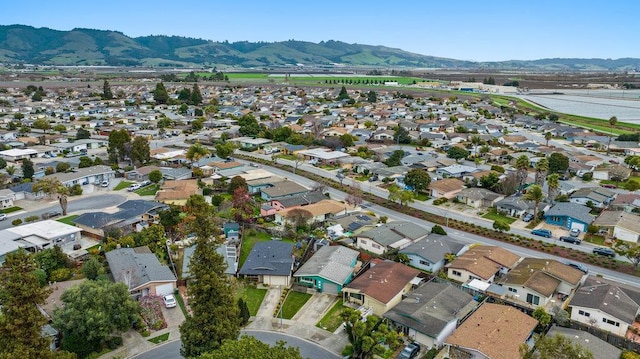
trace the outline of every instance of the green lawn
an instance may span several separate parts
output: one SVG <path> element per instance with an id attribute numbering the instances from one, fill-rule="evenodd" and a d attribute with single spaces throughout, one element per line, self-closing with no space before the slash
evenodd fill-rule
<path id="1" fill-rule="evenodd" d="M 332 332 L 334 332 L 343 322 L 341 315 L 345 307 L 343 305 L 342 301 L 338 300 L 332 307 L 315 326 L 326 330 Z"/>
<path id="2" fill-rule="evenodd" d="M 242 268 L 242 266 L 246 260 L 254 245 L 258 242 L 262 242 L 271 240 L 271 235 L 267 233 L 259 232 L 253 235 L 244 235 L 242 239 L 242 243 L 239 261 L 238 268 Z"/>
<path id="3" fill-rule="evenodd" d="M 0 212 L 3 213 L 7 214 L 10 213 L 22 210 L 23 208 L 16 206 L 12 206 L 14 207 L 5 208 L 7 209 L 2 209 Z"/>
<path id="4" fill-rule="evenodd" d="M 266 294 L 267 290 L 265 289 L 260 289 L 253 287 L 247 286 L 243 286 L 239 291 L 238 296 L 242 298 L 246 303 L 249 310 L 251 316 L 257 315 L 258 310 Z"/>
<path id="5" fill-rule="evenodd" d="M 165 333 L 165 334 L 160 335 L 153 338 L 148 339 L 148 341 L 153 343 L 156 344 L 163 342 L 168 340 L 169 336 L 169 333 Z"/>
<path id="6" fill-rule="evenodd" d="M 605 241 L 605 238 L 602 236 L 591 234 L 587 234 L 589 233 L 585 234 L 584 239 L 587 242 L 600 245 L 604 245 Z"/>
<path id="7" fill-rule="evenodd" d="M 311 294 L 303 293 L 292 291 L 290 291 L 286 298 L 285 302 L 282 309 L 282 319 L 291 319 L 300 309 L 311 297 Z"/>
<path id="8" fill-rule="evenodd" d="M 187 311 L 186 306 L 182 297 L 179 293 L 177 293 L 173 296 L 175 297 L 178 304 L 185 317 L 189 316 Z"/>
<path id="9" fill-rule="evenodd" d="M 151 196 L 155 195 L 157 191 L 158 191 L 160 186 L 158 184 L 155 184 L 147 186 L 135 191 L 135 193 L 141 196 Z"/>
<path id="10" fill-rule="evenodd" d="M 425 201 L 429 199 L 430 198 L 426 193 L 422 193 L 420 192 L 415 195 L 415 200 L 420 201 Z"/>
<path id="11" fill-rule="evenodd" d="M 72 221 L 76 218 L 80 216 L 78 215 L 73 215 L 58 219 L 57 221 L 69 225 L 73 226 L 75 225 Z"/>
<path id="12" fill-rule="evenodd" d="M 133 182 L 126 181 L 122 181 L 113 189 L 114 191 L 123 189 L 127 188 L 133 184 L 135 183 Z"/>
<path id="13" fill-rule="evenodd" d="M 512 217 L 508 217 L 498 213 L 495 209 L 491 208 L 488 213 L 483 216 L 483 218 L 489 219 L 495 221 L 497 220 L 510 225 L 518 219 Z"/>

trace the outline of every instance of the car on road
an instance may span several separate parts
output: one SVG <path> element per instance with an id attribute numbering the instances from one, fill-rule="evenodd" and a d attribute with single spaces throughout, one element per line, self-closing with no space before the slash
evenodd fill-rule
<path id="1" fill-rule="evenodd" d="M 59 216 L 61 215 L 61 212 L 56 211 L 52 211 L 50 212 L 46 212 L 41 215 L 41 218 L 44 220 Z"/>
<path id="2" fill-rule="evenodd" d="M 593 249 L 593 254 L 599 254 L 597 255 L 607 256 L 613 258 L 615 258 L 616 254 L 614 250 L 610 248 L 601 247 L 597 247 Z"/>
<path id="3" fill-rule="evenodd" d="M 581 240 L 575 237 L 569 236 L 562 236 L 558 238 L 561 241 L 574 244 L 581 244 Z"/>
<path id="4" fill-rule="evenodd" d="M 534 215 L 530 213 L 526 213 L 523 217 L 523 221 L 526 222 L 530 222 L 532 219 L 533 221 Z"/>
<path id="5" fill-rule="evenodd" d="M 581 231 L 579 229 L 575 228 L 574 228 L 570 230 L 570 236 L 573 237 L 578 237 L 580 235 Z"/>
<path id="6" fill-rule="evenodd" d="M 250 163 L 249 166 L 258 168 L 260 166 L 258 164 L 254 163 Z"/>
<path id="7" fill-rule="evenodd" d="M 590 271 L 585 267 L 583 265 L 571 262 L 567 262 L 566 265 L 572 267 L 581 271 L 586 274 Z"/>
<path id="8" fill-rule="evenodd" d="M 531 231 L 531 234 L 544 237 L 551 238 L 552 234 L 553 233 L 549 230 L 545 229 L 535 229 Z"/>
<path id="9" fill-rule="evenodd" d="M 0 213 L 0 221 L 3 221 L 7 219 L 8 218 L 7 214 L 3 213 Z"/>
<path id="10" fill-rule="evenodd" d="M 176 307 L 177 303 L 177 302 L 174 295 L 172 294 L 167 294 L 162 297 L 163 304 L 164 304 L 166 308 L 171 308 Z"/>
<path id="11" fill-rule="evenodd" d="M 420 345 L 417 343 L 410 343 L 402 350 L 398 357 L 398 359 L 412 359 L 418 356 L 418 355 L 420 351 Z"/>
<path id="12" fill-rule="evenodd" d="M 142 186 L 139 184 L 133 184 L 128 187 L 127 191 L 132 192 L 141 188 Z"/>

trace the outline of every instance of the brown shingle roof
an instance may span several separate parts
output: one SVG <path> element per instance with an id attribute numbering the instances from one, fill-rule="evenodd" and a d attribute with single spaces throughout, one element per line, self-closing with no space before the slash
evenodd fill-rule
<path id="1" fill-rule="evenodd" d="M 186 199 L 197 192 L 198 188 L 197 180 L 168 180 L 163 183 L 160 190 L 156 194 L 156 200 L 158 201 L 171 200 Z"/>
<path id="2" fill-rule="evenodd" d="M 461 256 L 457 258 L 446 267 L 466 270 L 483 279 L 487 280 L 497 272 L 501 267 L 512 268 L 520 259 L 520 257 L 500 247 L 494 246 L 488 246 L 480 245 L 472 248 Z"/>
<path id="3" fill-rule="evenodd" d="M 454 178 L 450 178 L 441 180 L 431 182 L 428 188 L 431 189 L 435 189 L 442 192 L 449 192 L 460 189 L 464 187 L 464 182 L 458 179 Z"/>
<path id="4" fill-rule="evenodd" d="M 347 287 L 360 290 L 364 294 L 373 298 L 383 303 L 388 303 L 394 297 L 413 279 L 418 275 L 419 271 L 397 262 L 387 261 L 380 262 L 352 281 Z"/>
<path id="5" fill-rule="evenodd" d="M 519 347 L 529 336 L 537 324 L 537 320 L 521 312 L 514 307 L 490 303 L 485 303 L 465 321 L 447 338 L 446 343 L 463 348 L 473 349 L 482 353 L 487 357 L 493 359 L 509 359 L 520 358 Z"/>

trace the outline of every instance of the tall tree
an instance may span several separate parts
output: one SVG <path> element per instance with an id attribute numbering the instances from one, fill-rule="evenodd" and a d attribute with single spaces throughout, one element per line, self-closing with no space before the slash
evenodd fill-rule
<path id="1" fill-rule="evenodd" d="M 201 104 L 203 99 L 200 89 L 197 83 L 194 83 L 193 88 L 190 95 L 190 103 L 197 106 Z"/>
<path id="2" fill-rule="evenodd" d="M 345 329 L 350 343 L 344 350 L 342 354 L 350 356 L 351 358 L 368 359 L 376 355 L 381 356 L 386 352 L 386 345 L 393 350 L 399 347 L 401 342 L 397 332 L 391 329 L 385 324 L 375 315 L 370 315 L 363 322 L 360 311 L 348 308 L 342 314 L 345 325 Z"/>
<path id="3" fill-rule="evenodd" d="M 35 172 L 34 165 L 32 161 L 28 159 L 23 159 L 22 162 L 22 169 L 23 177 L 26 179 L 32 179 Z"/>
<path id="4" fill-rule="evenodd" d="M 215 151 L 217 156 L 223 159 L 227 158 L 232 154 L 235 149 L 235 145 L 231 142 L 227 142 L 225 143 L 219 143 L 215 145 Z"/>
<path id="5" fill-rule="evenodd" d="M 527 156 L 523 155 L 516 159 L 515 167 L 518 180 L 518 187 L 521 188 L 524 184 L 527 178 L 528 174 L 528 169 L 530 166 L 530 162 Z"/>
<path id="6" fill-rule="evenodd" d="M 551 132 L 546 132 L 544 136 L 546 142 L 546 146 L 550 145 L 549 144 L 550 139 L 551 140 L 553 136 Z"/>
<path id="7" fill-rule="evenodd" d="M 241 222 L 245 222 L 250 219 L 253 215 L 254 205 L 252 197 L 250 196 L 246 187 L 237 187 L 233 192 L 232 204 L 235 220 Z"/>
<path id="8" fill-rule="evenodd" d="M 108 100 L 113 99 L 114 96 L 113 95 L 109 82 L 105 79 L 103 83 L 103 93 L 102 98 Z"/>
<path id="9" fill-rule="evenodd" d="M 345 86 L 342 86 L 342 87 L 338 95 L 337 100 L 339 101 L 343 100 L 347 100 L 350 99 L 350 98 L 347 91 Z"/>
<path id="10" fill-rule="evenodd" d="M 198 142 L 189 147 L 185 156 L 189 161 L 193 162 L 197 162 L 201 159 L 207 156 L 211 153 L 209 149 L 200 143 Z"/>
<path id="11" fill-rule="evenodd" d="M 131 139 L 129 132 L 125 129 L 118 130 L 110 131 L 108 142 L 108 147 L 107 151 L 109 154 L 109 158 L 112 163 L 117 163 L 118 161 L 122 161 L 127 153 L 127 145 L 130 143 Z"/>
<path id="12" fill-rule="evenodd" d="M 534 184 L 527 189 L 527 191 L 523 197 L 523 199 L 530 201 L 532 201 L 535 203 L 534 212 L 534 218 L 538 219 L 537 218 L 538 208 L 540 203 L 544 200 L 544 194 L 541 187 L 537 185 Z"/>
<path id="13" fill-rule="evenodd" d="M 238 340 L 225 340 L 219 349 L 202 355 L 199 359 L 245 359 L 250 358 L 273 359 L 303 359 L 297 347 L 286 346 L 286 341 L 279 341 L 272 347 L 251 336 L 244 335 Z"/>
<path id="14" fill-rule="evenodd" d="M 617 117 L 616 116 L 612 116 L 609 120 L 609 123 L 611 127 L 611 133 L 608 139 L 607 151 L 607 155 L 609 155 L 610 151 L 610 146 L 613 135 L 613 130 L 615 127 L 618 121 Z"/>
<path id="15" fill-rule="evenodd" d="M 68 196 L 70 193 L 70 189 L 66 186 L 61 183 L 57 178 L 43 178 L 35 182 L 32 189 L 34 193 L 42 192 L 48 195 L 56 195 L 58 199 L 63 215 L 67 215 Z"/>
<path id="16" fill-rule="evenodd" d="M 169 96 L 165 87 L 163 83 L 161 82 L 160 82 L 156 84 L 156 88 L 153 92 L 154 99 L 157 105 L 158 104 L 166 104 L 169 100 Z"/>
<path id="17" fill-rule="evenodd" d="M 569 167 L 569 158 L 563 154 L 558 152 L 554 152 L 549 157 L 549 173 L 565 173 Z"/>
<path id="18" fill-rule="evenodd" d="M 133 163 L 144 164 L 150 160 L 150 147 L 149 142 L 147 138 L 142 136 L 136 136 L 132 142 L 131 149 L 131 154 L 130 156 Z"/>
<path id="19" fill-rule="evenodd" d="M 412 187 L 415 192 L 426 192 L 431 182 L 431 178 L 426 170 L 418 169 L 412 169 L 405 175 L 404 182 L 407 185 Z"/>
<path id="20" fill-rule="evenodd" d="M 544 184 L 545 178 L 549 169 L 549 163 L 548 159 L 544 158 L 543 158 L 537 162 L 535 168 L 536 169 L 535 176 L 535 184 L 536 184 L 542 187 Z"/>
<path id="21" fill-rule="evenodd" d="M 547 177 L 548 191 L 548 196 L 550 200 L 550 201 L 554 202 L 556 197 L 558 196 L 558 192 L 560 187 L 559 175 L 555 173 L 553 173 Z"/>
<path id="22" fill-rule="evenodd" d="M 79 128 L 76 133 L 76 140 L 83 139 L 89 139 L 91 135 L 91 133 L 87 130 L 83 128 Z"/>
<path id="23" fill-rule="evenodd" d="M 192 276 L 189 287 L 190 306 L 192 311 L 180 327 L 182 343 L 181 354 L 186 357 L 194 357 L 218 349 L 225 339 L 236 340 L 239 334 L 239 312 L 236 302 L 232 282 L 224 273 L 226 266 L 223 257 L 216 252 L 219 227 L 212 207 L 200 195 L 192 195 L 186 203 L 187 217 L 187 229 L 194 234 L 196 247 L 189 266 L 189 271 Z"/>

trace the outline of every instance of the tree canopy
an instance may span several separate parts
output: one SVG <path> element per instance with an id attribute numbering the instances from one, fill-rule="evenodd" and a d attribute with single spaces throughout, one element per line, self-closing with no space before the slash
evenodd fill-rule
<path id="1" fill-rule="evenodd" d="M 286 346 L 286 342 L 282 341 L 278 341 L 273 347 L 260 341 L 254 337 L 244 335 L 238 340 L 230 339 L 224 341 L 221 347 L 217 350 L 201 355 L 199 359 L 243 359 L 250 358 L 273 359 L 302 359 L 298 348 L 294 347 Z"/>
<path id="2" fill-rule="evenodd" d="M 462 148 L 455 146 L 451 146 L 447 152 L 447 157 L 457 160 L 463 159 L 469 156 L 469 151 L 468 151 L 463 148 Z"/>
<path id="3" fill-rule="evenodd" d="M 405 175 L 404 182 L 407 185 L 412 187 L 415 192 L 423 192 L 427 191 L 429 186 L 431 182 L 431 178 L 428 173 L 428 172 L 421 169 L 412 169 Z"/>
<path id="4" fill-rule="evenodd" d="M 359 311 L 347 307 L 342 314 L 343 319 L 345 322 L 345 329 L 347 333 L 350 344 L 343 350 L 343 355 L 348 355 L 354 358 L 366 359 L 371 358 L 375 355 L 382 356 L 387 350 L 385 346 L 387 346 L 392 350 L 398 348 L 401 342 L 398 333 L 394 330 L 390 329 L 386 324 L 381 323 L 380 318 L 373 315 L 368 316 L 364 322 Z"/>
<path id="5" fill-rule="evenodd" d="M 549 157 L 549 173 L 562 173 L 566 172 L 569 167 L 569 158 L 563 154 L 558 152 L 554 152 Z"/>

